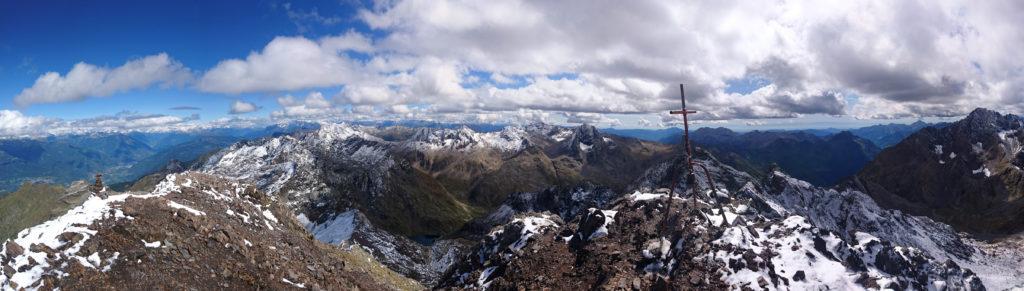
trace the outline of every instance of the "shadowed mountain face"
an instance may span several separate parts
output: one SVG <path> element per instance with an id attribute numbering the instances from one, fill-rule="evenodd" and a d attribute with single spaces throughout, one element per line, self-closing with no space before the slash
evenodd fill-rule
<path id="1" fill-rule="evenodd" d="M 986 109 L 976 109 L 969 116 L 944 128 L 926 128 L 910 136 L 900 143 L 883 151 L 857 175 L 855 181 L 883 206 L 902 210 L 918 215 L 925 215 L 950 224 L 960 230 L 981 234 L 1007 234 L 1024 230 L 1024 173 L 1021 169 L 1024 165 L 1022 118 L 1014 115 L 1005 115 Z"/>
<path id="2" fill-rule="evenodd" d="M 756 131 L 744 133 L 737 133 L 725 128 L 701 128 L 690 134 L 693 143 L 706 149 L 729 165 L 758 176 L 764 176 L 771 164 L 776 164 L 784 171 L 798 178 L 819 186 L 830 186 L 855 173 L 878 153 L 879 149 L 869 141 L 845 131 L 822 137 L 803 132 L 791 131 L 776 132 L 772 131 Z"/>

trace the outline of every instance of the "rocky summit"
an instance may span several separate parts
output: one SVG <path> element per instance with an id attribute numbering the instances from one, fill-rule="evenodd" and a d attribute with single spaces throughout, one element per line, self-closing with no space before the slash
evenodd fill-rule
<path id="1" fill-rule="evenodd" d="M 669 198 L 667 189 L 646 189 L 618 197 L 603 206 L 590 208 L 568 217 L 553 211 L 519 213 L 490 231 L 473 250 L 449 271 L 440 286 L 450 288 L 506 290 L 551 288 L 558 290 L 611 289 L 626 290 L 822 290 L 829 289 L 956 290 L 987 290 L 982 276 L 956 262 L 985 263 L 988 257 L 960 240 L 950 228 L 940 229 L 932 236 L 917 224 L 937 224 L 926 220 L 920 222 L 896 212 L 886 212 L 872 205 L 858 213 L 843 213 L 841 209 L 803 211 L 790 202 L 797 199 L 814 199 L 822 202 L 846 200 L 846 195 L 815 187 L 777 172 L 767 181 L 760 181 L 711 159 L 703 161 L 711 166 L 713 181 L 720 187 L 713 193 L 706 184 L 681 186 L 675 193 L 688 193 L 691 186 L 704 188 L 695 195 Z M 878 229 L 848 232 L 842 227 L 855 223 L 873 223 L 912 228 L 918 233 L 912 245 L 886 239 L 894 236 Z M 655 184 L 666 178 L 663 171 L 651 171 L 639 184 Z M 925 245 L 952 245 L 933 249 L 919 249 Z M 961 257 L 956 257 L 963 247 L 969 250 Z M 815 191 L 802 193 L 794 188 Z"/>

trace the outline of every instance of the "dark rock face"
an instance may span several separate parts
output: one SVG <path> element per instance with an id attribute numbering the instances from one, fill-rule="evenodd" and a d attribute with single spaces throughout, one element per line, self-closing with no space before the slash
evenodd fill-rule
<path id="1" fill-rule="evenodd" d="M 877 158 L 862 169 L 853 181 L 854 186 L 863 190 L 884 207 L 898 209 L 917 215 L 927 216 L 951 225 L 959 230 L 984 235 L 996 235 L 1014 233 L 1024 228 L 1024 173 L 1021 169 L 1021 146 L 1024 142 L 1024 134 L 1021 117 L 1013 115 L 1003 115 L 987 109 L 977 109 L 964 119 L 943 128 L 926 128 L 910 136 L 902 142 L 883 151 Z"/>
<path id="2" fill-rule="evenodd" d="M 602 235 L 598 232 L 603 226 L 604 228 L 609 216 L 603 211 L 592 208 L 583 216 L 579 223 L 579 227 L 570 240 L 568 244 L 574 248 L 582 248 L 588 241 Z"/>

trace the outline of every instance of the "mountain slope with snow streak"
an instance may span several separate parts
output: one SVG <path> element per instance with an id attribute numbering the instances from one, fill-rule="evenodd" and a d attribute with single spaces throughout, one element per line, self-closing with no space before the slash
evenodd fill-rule
<path id="1" fill-rule="evenodd" d="M 68 289 L 93 289 L 114 286 L 131 289 L 292 289 L 300 285 L 316 288 L 419 289 L 419 285 L 375 264 L 365 252 L 347 252 L 324 245 L 310 238 L 284 207 L 251 186 L 200 173 L 169 174 L 152 192 L 111 193 L 107 199 L 92 197 L 82 205 L 55 219 L 22 231 L 16 238 L 5 243 L 0 258 L 4 270 L 0 282 L 5 290 Z"/>

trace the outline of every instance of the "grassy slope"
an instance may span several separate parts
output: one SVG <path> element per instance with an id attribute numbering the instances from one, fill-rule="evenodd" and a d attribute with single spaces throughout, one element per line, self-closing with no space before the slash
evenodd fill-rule
<path id="1" fill-rule="evenodd" d="M 5 240 L 13 237 L 23 229 L 46 221 L 84 202 L 88 195 L 74 195 L 61 199 L 67 191 L 60 186 L 38 183 L 25 183 L 18 190 L 0 198 L 0 240 Z"/>

